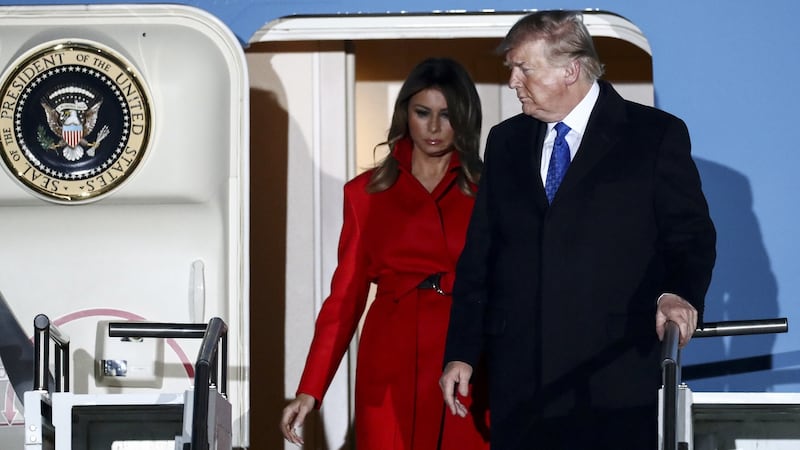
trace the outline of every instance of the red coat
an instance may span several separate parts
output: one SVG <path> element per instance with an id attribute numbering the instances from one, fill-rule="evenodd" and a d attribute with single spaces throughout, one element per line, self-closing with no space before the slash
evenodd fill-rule
<path id="1" fill-rule="evenodd" d="M 394 449 L 435 450 L 442 428 L 442 449 L 464 450 L 489 448 L 472 421 L 446 414 L 438 381 L 442 371 L 444 346 L 451 303 L 450 295 L 441 295 L 432 290 L 420 290 L 415 287 L 430 274 L 443 272 L 442 287 L 449 293 L 452 286 L 456 261 L 462 249 L 474 199 L 461 191 L 455 181 L 460 163 L 456 152 L 452 155 L 449 170 L 431 194 L 411 175 L 411 143 L 401 140 L 394 153 L 399 162 L 400 172 L 395 184 L 383 192 L 368 194 L 365 189 L 372 172 L 362 174 L 346 184 L 344 190 L 344 217 L 339 246 L 339 262 L 332 279 L 330 296 L 325 300 L 316 322 L 315 332 L 298 392 L 312 395 L 320 402 L 351 340 L 366 306 L 370 282 L 377 283 L 377 295 L 369 309 L 360 338 L 356 374 L 355 446 L 359 450 L 389 450 Z M 483 419 L 486 415 L 476 411 L 474 417 Z"/>

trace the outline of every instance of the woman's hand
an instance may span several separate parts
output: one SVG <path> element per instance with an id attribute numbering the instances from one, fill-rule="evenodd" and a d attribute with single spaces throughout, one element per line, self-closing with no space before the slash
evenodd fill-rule
<path id="1" fill-rule="evenodd" d="M 300 430 L 308 413 L 314 408 L 316 402 L 315 398 L 310 395 L 301 393 L 291 402 L 284 408 L 281 423 L 281 430 L 284 437 L 289 442 L 299 445 L 303 445 L 304 443 Z"/>

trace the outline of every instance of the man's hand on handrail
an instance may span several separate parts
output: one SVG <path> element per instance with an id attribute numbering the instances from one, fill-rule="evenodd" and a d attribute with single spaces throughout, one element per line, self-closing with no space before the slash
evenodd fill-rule
<path id="1" fill-rule="evenodd" d="M 660 340 L 664 339 L 665 325 L 667 321 L 673 321 L 678 325 L 680 332 L 679 347 L 684 348 L 691 339 L 697 326 L 698 313 L 696 309 L 688 302 L 679 296 L 674 294 L 663 294 L 658 301 L 656 317 L 656 332 Z"/>

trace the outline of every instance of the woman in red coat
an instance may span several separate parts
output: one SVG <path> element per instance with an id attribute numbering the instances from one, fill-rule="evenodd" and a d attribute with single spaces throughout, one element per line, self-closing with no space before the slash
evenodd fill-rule
<path id="1" fill-rule="evenodd" d="M 302 445 L 303 439 L 296 431 L 312 408 L 318 408 L 366 308 L 370 282 L 377 284 L 377 294 L 367 313 L 359 343 L 356 376 L 355 436 L 357 450 L 457 450 L 488 449 L 488 434 L 483 422 L 487 414 L 477 409 L 481 402 L 473 402 L 473 420 L 462 420 L 444 412 L 443 400 L 438 386 L 450 308 L 455 265 L 463 245 L 482 165 L 479 155 L 481 114 L 480 101 L 472 80 L 461 65 L 445 57 L 423 60 L 409 75 L 398 94 L 387 142 L 391 153 L 377 167 L 346 183 L 344 190 L 344 218 L 339 245 L 339 262 L 332 279 L 330 296 L 325 300 L 316 322 L 315 333 L 296 397 L 283 411 L 281 430 L 288 441 Z"/>

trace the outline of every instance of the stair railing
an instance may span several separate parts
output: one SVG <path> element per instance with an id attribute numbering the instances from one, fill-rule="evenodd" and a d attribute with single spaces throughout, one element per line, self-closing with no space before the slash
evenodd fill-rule
<path id="1" fill-rule="evenodd" d="M 665 326 L 665 332 L 662 344 L 662 410 L 663 450 L 685 450 L 689 445 L 684 442 L 678 442 L 677 435 L 678 407 L 678 387 L 681 383 L 680 368 L 679 328 L 676 323 L 669 320 Z M 788 332 L 788 320 L 784 318 L 773 319 L 715 322 L 707 322 L 693 333 L 693 338 L 702 338 L 706 337 L 780 333 Z"/>
<path id="2" fill-rule="evenodd" d="M 194 386 L 193 397 L 191 450 L 209 450 L 210 444 L 208 440 L 209 390 L 216 387 L 220 394 L 227 397 L 227 326 L 221 318 L 215 317 L 209 320 L 208 325 L 191 323 L 187 324 L 169 323 L 135 322 L 112 322 L 108 324 L 109 337 L 132 338 L 152 337 L 167 338 L 203 338 L 195 365 Z"/>

